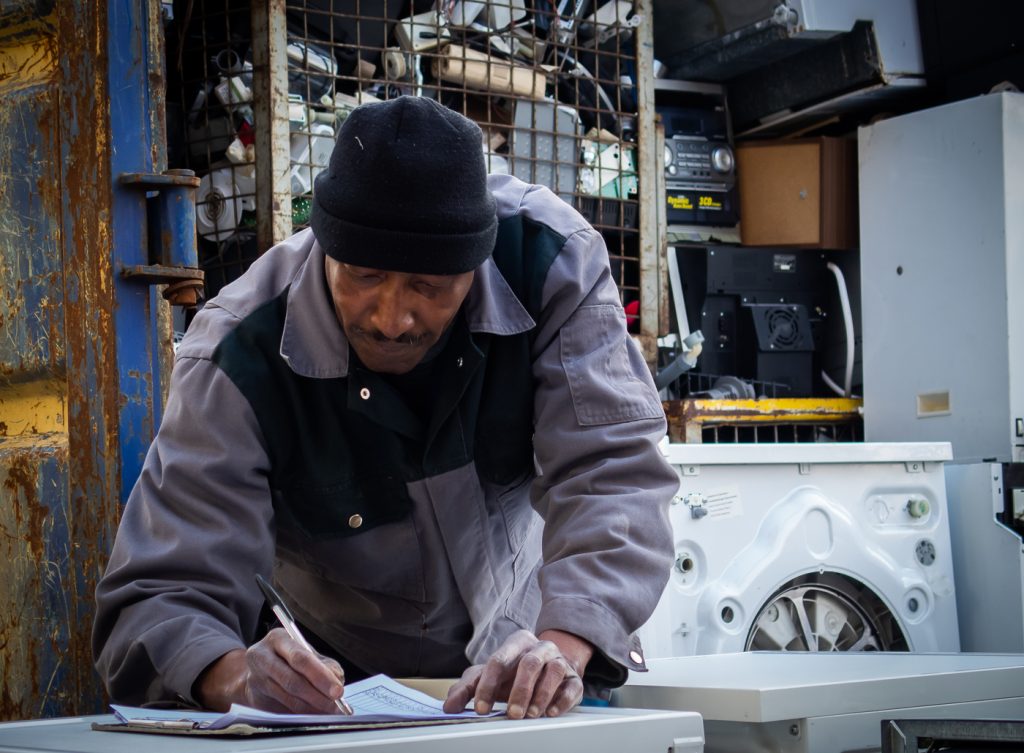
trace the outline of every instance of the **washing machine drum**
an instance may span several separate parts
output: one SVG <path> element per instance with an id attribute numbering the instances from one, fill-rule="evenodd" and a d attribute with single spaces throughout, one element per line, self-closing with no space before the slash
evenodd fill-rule
<path id="1" fill-rule="evenodd" d="M 755 617 L 746 639 L 744 650 L 804 651 L 908 651 L 907 640 L 895 616 L 872 590 L 852 578 L 834 573 L 814 573 L 796 578 L 781 588 L 770 597 Z"/>

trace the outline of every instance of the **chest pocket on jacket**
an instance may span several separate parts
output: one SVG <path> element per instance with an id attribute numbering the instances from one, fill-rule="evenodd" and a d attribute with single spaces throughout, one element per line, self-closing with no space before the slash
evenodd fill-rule
<path id="1" fill-rule="evenodd" d="M 412 508 L 406 485 L 408 443 L 389 430 L 331 400 L 325 399 L 302 407 L 304 416 L 317 416 L 300 427 L 290 427 L 289 442 L 277 442 L 276 469 L 271 481 L 275 510 L 280 524 L 293 525 L 312 538 L 352 536 L 406 516 Z"/>
<path id="2" fill-rule="evenodd" d="M 278 524 L 298 529 L 311 538 L 344 537 L 355 535 L 384 524 L 396 521 L 406 516 L 412 508 L 405 484 L 400 478 L 379 477 L 360 479 L 350 478 L 328 485 L 313 485 L 297 483 L 272 487 L 271 492 Z"/>

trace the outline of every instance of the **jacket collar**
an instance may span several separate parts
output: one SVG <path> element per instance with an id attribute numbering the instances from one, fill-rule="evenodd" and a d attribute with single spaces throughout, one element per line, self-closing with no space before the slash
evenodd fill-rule
<path id="1" fill-rule="evenodd" d="M 326 284 L 323 250 L 315 240 L 309 231 L 305 242 L 311 244 L 306 261 L 301 265 L 290 286 L 287 296 L 287 307 L 279 354 L 297 375 L 313 378 L 335 378 L 348 376 L 350 366 L 348 342 L 337 318 Z M 537 325 L 515 295 L 490 257 L 478 269 L 463 308 L 469 331 L 507 336 L 524 333 Z"/>

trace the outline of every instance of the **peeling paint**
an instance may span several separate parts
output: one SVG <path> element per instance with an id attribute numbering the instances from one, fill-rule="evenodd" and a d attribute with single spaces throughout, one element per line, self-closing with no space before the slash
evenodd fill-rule
<path id="1" fill-rule="evenodd" d="M 62 288 L 59 176 L 59 165 L 47 156 L 58 152 L 57 91 L 49 86 L 3 93 L 5 106 L 0 109 L 0 192 L 4 208 L 0 215 L 0 316 L 5 323 L 0 340 L 0 375 L 60 373 L 63 369 L 64 354 L 62 333 L 64 314 L 62 296 L 52 294 Z"/>
<path id="2" fill-rule="evenodd" d="M 0 548 L 9 567 L 0 583 L 0 720 L 100 712 L 106 700 L 93 670 L 89 640 L 95 582 L 106 561 L 119 510 L 118 380 L 114 323 L 115 307 L 110 222 L 111 184 L 107 74 L 108 9 L 105 0 L 67 0 L 47 17 L 24 22 L 24 27 L 0 29 L 0 241 L 0 441 Z"/>
<path id="3" fill-rule="evenodd" d="M 67 445 L 58 440 L 37 439 L 34 445 L 22 445 L 13 453 L 6 442 L 0 444 L 0 488 L 5 503 L 0 509 L 0 551 L 7 565 L 0 589 L 0 718 L 9 719 L 37 716 L 44 693 L 43 677 L 60 679 L 67 662 L 67 636 L 73 628 L 63 588 L 64 573 L 69 564 L 70 547 L 63 505 L 66 495 L 67 471 Z M 56 681 L 47 693 L 49 702 L 67 704 L 76 689 Z"/>

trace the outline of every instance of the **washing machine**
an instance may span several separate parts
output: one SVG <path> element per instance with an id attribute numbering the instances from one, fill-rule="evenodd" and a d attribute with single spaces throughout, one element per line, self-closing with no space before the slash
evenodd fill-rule
<path id="1" fill-rule="evenodd" d="M 639 631 L 648 659 L 757 650 L 957 652 L 959 637 L 943 465 L 953 456 L 950 443 L 810 443 L 806 444 L 665 445 L 664 452 L 681 477 L 681 486 L 669 509 L 676 554 L 670 578 L 654 614 Z"/>

